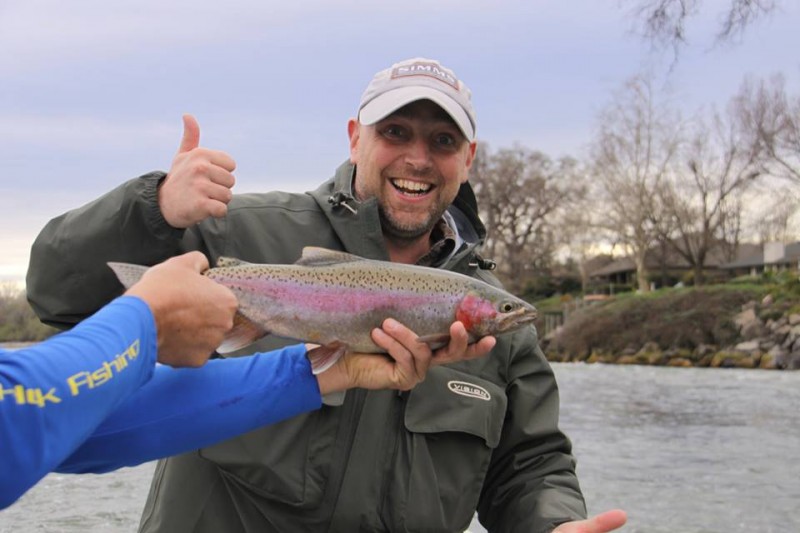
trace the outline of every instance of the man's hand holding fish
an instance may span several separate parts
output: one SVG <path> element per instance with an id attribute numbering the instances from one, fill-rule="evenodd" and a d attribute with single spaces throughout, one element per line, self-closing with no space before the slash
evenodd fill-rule
<path id="1" fill-rule="evenodd" d="M 395 320 L 386 318 L 381 327 L 372 330 L 372 338 L 375 344 L 386 351 L 390 357 L 382 357 L 367 353 L 348 353 L 327 370 L 317 375 L 321 393 L 326 394 L 356 387 L 371 390 L 386 389 L 409 390 L 424 380 L 430 366 L 436 366 L 462 360 L 474 359 L 488 354 L 497 342 L 493 336 L 484 337 L 478 342 L 468 346 L 468 334 L 463 324 L 456 321 L 450 328 L 451 340 L 448 345 L 433 352 L 425 342 L 420 342 L 416 334 Z M 309 346 L 309 350 L 322 349 Z"/>

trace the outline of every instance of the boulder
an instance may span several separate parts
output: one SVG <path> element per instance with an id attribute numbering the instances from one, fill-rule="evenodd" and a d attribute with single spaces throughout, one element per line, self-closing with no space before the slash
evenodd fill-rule
<path id="1" fill-rule="evenodd" d="M 785 367 L 784 368 L 788 370 L 800 370 L 800 351 L 795 351 L 788 355 L 787 355 Z"/>
<path id="2" fill-rule="evenodd" d="M 738 328 L 741 336 L 746 340 L 751 340 L 769 334 L 769 329 L 763 321 L 756 315 L 755 308 L 751 307 L 743 310 L 733 318 L 733 322 Z"/>
<path id="3" fill-rule="evenodd" d="M 751 340 L 768 335 L 770 331 L 765 324 L 758 319 L 744 324 L 741 328 L 740 333 L 745 340 Z"/>
<path id="4" fill-rule="evenodd" d="M 716 353 L 712 358 L 709 366 L 717 368 L 730 368 L 739 367 L 744 359 L 751 359 L 747 353 L 730 350 L 724 350 Z"/>
<path id="5" fill-rule="evenodd" d="M 793 327 L 787 323 L 773 329 L 772 338 L 776 343 L 781 344 L 785 342 Z"/>
<path id="6" fill-rule="evenodd" d="M 759 368 L 764 369 L 774 370 L 783 368 L 778 364 L 778 357 L 773 354 L 768 352 L 762 356 L 760 361 Z"/>
<path id="7" fill-rule="evenodd" d="M 605 363 L 612 364 L 616 362 L 614 356 L 597 351 L 593 351 L 586 361 L 586 362 L 591 364 L 598 363 Z"/>
<path id="8" fill-rule="evenodd" d="M 733 317 L 733 321 L 735 325 L 741 329 L 746 325 L 754 321 L 758 321 L 757 315 L 756 315 L 754 307 L 745 309 L 741 312 Z"/>
<path id="9" fill-rule="evenodd" d="M 647 360 L 643 359 L 636 355 L 623 355 L 616 359 L 616 364 L 626 365 L 630 365 L 647 364 Z"/>
<path id="10" fill-rule="evenodd" d="M 775 331 L 786 326 L 790 326 L 789 321 L 784 315 L 778 319 L 769 321 L 768 326 L 772 331 Z"/>
<path id="11" fill-rule="evenodd" d="M 750 353 L 755 351 L 760 348 L 760 344 L 759 340 L 750 340 L 748 341 L 742 342 L 736 345 L 734 349 L 737 351 L 746 352 Z"/>
<path id="12" fill-rule="evenodd" d="M 620 354 L 621 355 L 633 355 L 637 353 L 638 351 L 636 347 L 632 345 L 629 345 L 624 348 Z"/>
<path id="13" fill-rule="evenodd" d="M 699 360 L 707 356 L 712 355 L 719 349 L 716 346 L 707 344 L 699 344 L 695 349 L 693 355 L 696 360 Z"/>
<path id="14" fill-rule="evenodd" d="M 750 311 L 750 310 L 754 311 L 757 305 L 755 301 L 751 300 L 742 305 L 741 309 L 743 310 L 741 311 Z"/>
<path id="15" fill-rule="evenodd" d="M 661 352 L 661 347 L 655 342 L 651 341 L 645 343 L 640 349 L 637 353 L 646 353 Z"/>

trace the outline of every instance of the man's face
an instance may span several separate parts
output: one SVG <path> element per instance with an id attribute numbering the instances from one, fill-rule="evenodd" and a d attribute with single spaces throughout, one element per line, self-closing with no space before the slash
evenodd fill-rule
<path id="1" fill-rule="evenodd" d="M 352 118 L 348 125 L 351 150 L 351 162 L 357 165 L 355 184 L 356 196 L 362 201 L 372 197 L 377 199 L 384 233 L 387 237 L 404 241 L 413 241 L 427 235 L 457 195 L 460 185 L 466 181 L 474 156 L 476 143 L 470 143 L 445 111 L 431 101 L 421 99 L 402 108 L 374 125 L 364 126 Z"/>

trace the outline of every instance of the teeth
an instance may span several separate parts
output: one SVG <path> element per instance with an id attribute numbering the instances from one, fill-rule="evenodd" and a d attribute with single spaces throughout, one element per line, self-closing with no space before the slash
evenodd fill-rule
<path id="1" fill-rule="evenodd" d="M 431 184 L 424 183 L 410 180 L 400 179 L 396 179 L 391 181 L 396 188 L 406 191 L 418 193 L 423 193 L 428 192 L 431 188 Z"/>

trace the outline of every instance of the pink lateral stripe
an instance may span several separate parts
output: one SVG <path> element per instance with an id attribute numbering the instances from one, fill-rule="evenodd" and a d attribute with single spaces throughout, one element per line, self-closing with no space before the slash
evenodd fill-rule
<path id="1" fill-rule="evenodd" d="M 227 284 L 232 287 L 240 288 L 252 293 L 281 302 L 285 305 L 289 302 L 296 302 L 307 309 L 327 313 L 358 313 L 367 312 L 377 308 L 389 307 L 400 310 L 411 310 L 426 306 L 455 305 L 458 295 L 421 293 L 415 291 L 391 289 L 355 289 L 347 287 L 316 286 L 291 280 L 237 279 Z"/>

